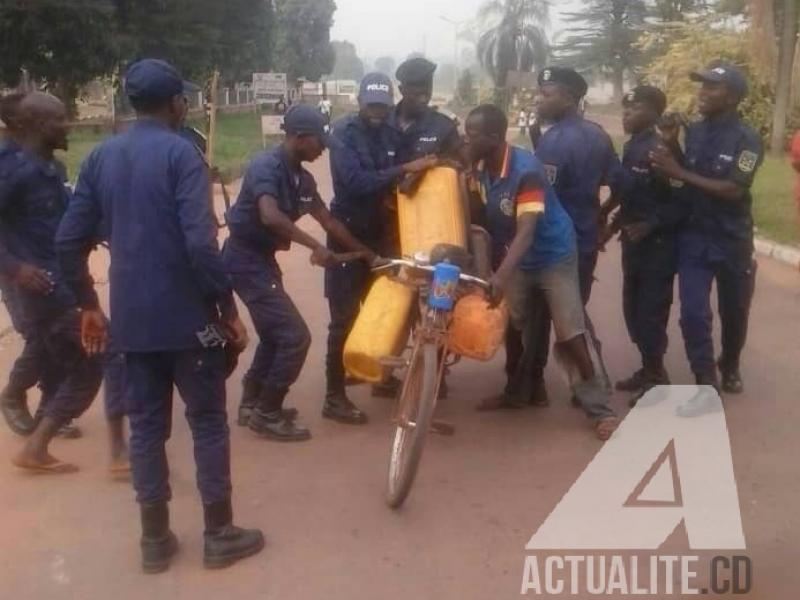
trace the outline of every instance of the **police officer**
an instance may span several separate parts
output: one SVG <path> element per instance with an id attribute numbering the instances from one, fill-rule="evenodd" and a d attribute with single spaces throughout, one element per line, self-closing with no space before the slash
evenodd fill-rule
<path id="1" fill-rule="evenodd" d="M 601 212 L 599 193 L 601 186 L 610 185 L 614 194 L 620 177 L 620 164 L 609 135 L 598 125 L 583 118 L 578 107 L 588 88 L 585 79 L 573 69 L 560 67 L 547 67 L 538 74 L 539 94 L 538 109 L 540 120 L 553 125 L 540 136 L 537 127 L 531 128 L 531 137 L 536 139 L 536 155 L 543 164 L 553 188 L 573 222 L 577 233 L 579 275 L 582 300 L 585 306 L 590 300 L 599 249 L 599 225 L 604 216 Z M 549 338 L 549 324 L 546 319 L 541 335 L 535 376 L 541 378 L 541 373 L 547 361 Z M 600 346 L 594 334 L 593 327 L 587 313 L 586 320 L 599 351 Z"/>
<path id="2" fill-rule="evenodd" d="M 630 138 L 625 145 L 623 154 L 624 184 L 620 195 L 621 209 L 615 220 L 615 229 L 621 229 L 623 276 L 623 310 L 630 339 L 638 346 L 643 366 L 629 378 L 617 383 L 617 390 L 641 393 L 656 385 L 669 385 L 669 379 L 663 360 L 667 347 L 667 328 L 673 295 L 673 284 L 677 266 L 676 232 L 683 213 L 679 197 L 673 193 L 669 179 L 654 171 L 650 162 L 650 153 L 662 143 L 656 127 L 666 107 L 667 99 L 662 91 L 652 86 L 642 85 L 633 89 L 623 97 L 623 125 Z"/>
<path id="3" fill-rule="evenodd" d="M 387 222 L 386 201 L 403 175 L 422 171 L 436 164 L 436 157 L 423 157 L 401 165 L 396 163 L 397 139 L 387 121 L 394 102 L 392 82 L 385 74 L 369 73 L 362 79 L 359 96 L 360 112 L 345 117 L 334 123 L 332 136 L 337 142 L 331 147 L 330 158 L 335 196 L 331 204 L 331 214 L 349 228 L 351 233 L 377 254 L 385 251 L 385 235 L 394 225 Z M 366 415 L 354 406 L 345 393 L 345 376 L 342 358 L 344 344 L 368 290 L 370 279 L 369 265 L 361 260 L 333 265 L 326 270 L 325 291 L 331 313 L 326 364 L 327 390 L 323 416 L 340 422 L 360 424 L 367 421 Z M 329 238 L 329 247 L 336 253 L 346 249 Z"/>
<path id="4" fill-rule="evenodd" d="M 257 156 L 247 169 L 239 197 L 228 213 L 229 236 L 222 256 L 236 292 L 247 306 L 260 340 L 252 363 L 243 383 L 244 391 L 239 413 L 239 424 L 246 425 L 259 436 L 278 441 L 302 441 L 310 438 L 310 430 L 295 423 L 296 409 L 283 410 L 284 400 L 303 367 L 311 339 L 307 325 L 283 287 L 282 275 L 274 253 L 288 249 L 293 241 L 311 249 L 311 264 L 325 267 L 353 259 L 365 259 L 368 265 L 376 258 L 375 253 L 354 237 L 343 224 L 331 215 L 319 195 L 314 178 L 301 164 L 319 159 L 328 141 L 324 117 L 309 105 L 296 105 L 287 112 L 284 120 L 285 140 L 281 145 Z M 322 225 L 333 244 L 355 253 L 341 258 L 294 224 L 304 214 L 309 214 Z M 361 419 L 359 411 L 340 403 L 336 405 L 336 414 L 329 405 L 328 414 Z"/>
<path id="5" fill-rule="evenodd" d="M 129 130 L 101 144 L 86 159 L 79 178 L 75 196 L 59 229 L 58 244 L 63 271 L 83 306 L 82 341 L 90 354 L 102 352 L 107 342 L 107 326 L 88 275 L 87 256 L 99 236 L 110 241 L 111 333 L 115 348 L 125 356 L 124 396 L 131 429 L 130 454 L 134 486 L 141 509 L 141 546 L 143 570 L 156 573 L 167 569 L 178 542 L 169 527 L 168 502 L 171 496 L 165 444 L 170 434 L 173 385 L 177 387 L 186 405 L 186 416 L 193 434 L 198 487 L 202 498 L 205 518 L 204 563 L 207 568 L 220 568 L 260 551 L 264 544 L 261 531 L 240 529 L 232 524 L 229 433 L 225 403 L 225 382 L 228 372 L 225 345 L 240 349 L 247 345 L 247 333 L 237 314 L 230 283 L 224 271 L 217 244 L 217 227 L 209 202 L 209 180 L 205 166 L 194 148 L 176 134 L 183 110 L 183 81 L 174 67 L 160 60 L 146 59 L 129 66 L 124 87 L 138 118 Z"/>
<path id="6" fill-rule="evenodd" d="M 755 277 L 751 184 L 763 158 L 763 147 L 758 134 L 740 120 L 736 109 L 748 92 L 746 80 L 739 70 L 727 64 L 720 64 L 691 75 L 692 80 L 700 84 L 697 107 L 703 119 L 687 128 L 683 161 L 675 156 L 677 131 L 668 136 L 668 145 L 651 153 L 654 166 L 667 176 L 685 183 L 685 193 L 689 214 L 688 220 L 679 237 L 679 283 L 681 303 L 681 325 L 688 357 L 698 384 L 718 386 L 712 334 L 711 287 L 715 280 L 717 285 L 722 346 L 718 364 L 722 379 L 722 391 L 739 394 L 743 388 L 740 372 L 740 357 L 745 341 Z"/>
<path id="7" fill-rule="evenodd" d="M 20 100 L 19 113 L 23 126 L 20 152 L 16 153 L 13 171 L 4 176 L 0 190 L 0 239 L 18 270 L 25 269 L 33 275 L 30 279 L 13 279 L 22 332 L 38 349 L 38 374 L 43 383 L 44 407 L 42 416 L 21 452 L 12 460 L 15 465 L 27 471 L 50 473 L 74 472 L 78 467 L 60 461 L 49 454 L 47 446 L 62 426 L 85 411 L 91 403 L 100 385 L 102 366 L 97 359 L 88 359 L 81 349 L 79 331 L 80 315 L 75 297 L 60 275 L 55 248 L 56 230 L 69 202 L 69 190 L 65 185 L 63 171 L 53 160 L 55 149 L 67 149 L 68 124 L 66 109 L 58 99 L 47 94 L 33 93 Z"/>
<path id="8" fill-rule="evenodd" d="M 508 122 L 505 113 L 496 106 L 484 105 L 472 111 L 466 123 L 467 143 L 471 159 L 480 165 L 477 175 L 485 205 L 487 226 L 492 238 L 492 252 L 496 270 L 490 281 L 495 296 L 503 293 L 507 298 L 513 326 L 522 333 L 523 354 L 510 376 L 505 395 L 508 406 L 524 404 L 530 396 L 531 372 L 538 337 L 537 324 L 541 317 L 538 313 L 541 304 L 535 297 L 543 295 L 555 325 L 558 347 L 570 366 L 579 373 L 572 390 L 587 414 L 593 421 L 597 436 L 606 441 L 619 424 L 609 404 L 610 397 L 602 375 L 595 369 L 591 355 L 591 339 L 586 329 L 578 279 L 578 262 L 574 227 L 547 179 L 544 168 L 534 155 L 523 149 L 510 146 L 506 141 Z"/>

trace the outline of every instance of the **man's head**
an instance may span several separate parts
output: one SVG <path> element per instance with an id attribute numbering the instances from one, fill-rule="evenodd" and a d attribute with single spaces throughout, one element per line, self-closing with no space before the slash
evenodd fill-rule
<path id="1" fill-rule="evenodd" d="M 634 88 L 623 96 L 622 104 L 623 108 L 623 126 L 626 133 L 631 134 L 639 133 L 655 126 L 666 108 L 667 100 L 665 94 L 655 86 L 641 85 Z"/>
<path id="2" fill-rule="evenodd" d="M 437 65 L 424 58 L 414 58 L 406 61 L 399 66 L 396 72 L 396 77 L 400 83 L 399 89 L 402 96 L 405 110 L 411 115 L 421 115 L 431 102 L 433 87 L 433 78 Z"/>
<path id="3" fill-rule="evenodd" d="M 286 134 L 286 145 L 299 160 L 305 162 L 312 162 L 320 157 L 328 142 L 328 135 L 326 131 L 326 121 L 319 111 L 308 105 L 298 104 L 291 107 L 287 112 L 284 118 L 283 128 Z"/>
<path id="4" fill-rule="evenodd" d="M 362 80 L 358 99 L 361 117 L 370 127 L 377 128 L 385 123 L 394 104 L 393 86 L 390 78 L 381 73 L 374 72 L 366 75 Z"/>
<path id="5" fill-rule="evenodd" d="M 20 134 L 22 129 L 22 124 L 20 121 L 19 107 L 26 94 L 18 91 L 0 97 L 0 119 L 4 124 L 8 131 L 12 136 L 16 136 Z"/>
<path id="6" fill-rule="evenodd" d="M 152 117 L 164 122 L 170 127 L 177 130 L 182 124 L 185 119 L 188 107 L 184 93 L 184 81 L 175 67 L 165 61 L 154 59 L 144 59 L 135 63 L 128 68 L 125 78 L 125 91 L 134 109 L 139 115 Z"/>
<path id="7" fill-rule="evenodd" d="M 713 116 L 734 110 L 743 99 L 747 96 L 748 88 L 747 82 L 743 74 L 737 68 L 727 64 L 715 64 L 704 70 L 691 73 L 690 78 L 694 81 L 702 84 L 698 92 L 698 109 L 701 114 L 708 117 Z"/>
<path id="8" fill-rule="evenodd" d="M 59 99 L 52 95 L 40 92 L 34 92 L 25 96 L 21 101 L 18 108 L 19 119 L 22 126 L 25 143 L 49 152 L 68 149 L 69 122 L 66 107 Z"/>
<path id="9" fill-rule="evenodd" d="M 538 78 L 538 114 L 541 119 L 547 121 L 557 121 L 578 107 L 580 101 L 586 94 L 588 90 L 588 85 L 585 79 L 573 69 L 560 67 L 549 67 L 540 71 Z"/>
<path id="10" fill-rule="evenodd" d="M 468 117 L 465 126 L 466 142 L 470 158 L 473 162 L 487 159 L 494 155 L 499 149 L 505 145 L 508 122 L 506 115 L 501 109 L 494 105 L 484 104 L 472 110 Z"/>

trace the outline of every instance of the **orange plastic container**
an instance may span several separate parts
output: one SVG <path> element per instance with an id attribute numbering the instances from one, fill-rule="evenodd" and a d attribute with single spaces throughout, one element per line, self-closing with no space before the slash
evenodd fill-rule
<path id="1" fill-rule="evenodd" d="M 409 318 L 416 293 L 414 289 L 384 276 L 374 282 L 362 306 L 357 319 L 346 341 L 343 354 L 343 362 L 347 373 L 360 380 L 371 382 L 379 382 L 383 380 L 387 369 L 379 363 L 382 358 L 396 355 L 401 352 L 408 338 L 410 325 Z"/>
<path id="2" fill-rule="evenodd" d="M 462 356 L 482 361 L 487 361 L 491 360 L 503 342 L 509 318 L 508 310 L 504 302 L 495 308 L 491 308 L 487 300 L 476 294 L 471 294 L 463 297 L 458 301 L 454 309 L 452 322 L 448 334 L 448 342 L 452 351 Z"/>
<path id="3" fill-rule="evenodd" d="M 419 252 L 429 254 L 434 246 L 441 243 L 450 244 L 466 248 L 466 218 L 459 175 L 455 169 L 448 167 L 438 167 L 428 171 L 423 178 L 413 195 L 398 194 L 398 211 L 401 251 L 404 256 L 413 256 Z"/>

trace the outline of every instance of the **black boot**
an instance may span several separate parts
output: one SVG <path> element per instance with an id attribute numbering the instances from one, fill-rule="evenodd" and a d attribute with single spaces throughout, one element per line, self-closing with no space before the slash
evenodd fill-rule
<path id="1" fill-rule="evenodd" d="M 25 391 L 16 390 L 11 388 L 11 386 L 7 386 L 0 394 L 0 409 L 9 427 L 14 433 L 24 436 L 28 436 L 34 431 L 36 424 L 29 410 L 27 403 L 27 396 Z"/>
<path id="2" fill-rule="evenodd" d="M 232 522 L 232 508 L 230 499 L 204 505 L 205 530 L 204 535 L 204 566 L 209 569 L 224 568 L 233 564 L 239 560 L 256 554 L 264 548 L 265 542 L 263 534 L 259 529 L 244 529 L 234 526 Z"/>
<path id="3" fill-rule="evenodd" d="M 260 394 L 257 408 L 252 411 L 248 425 L 250 430 L 262 437 L 278 441 L 286 441 L 290 442 L 307 440 L 311 438 L 311 434 L 307 428 L 296 425 L 292 419 L 287 417 L 282 408 L 282 403 L 289 390 L 277 390 L 265 387 Z"/>
<path id="4" fill-rule="evenodd" d="M 723 392 L 730 394 L 741 394 L 743 391 L 743 384 L 739 368 L 737 362 L 729 361 L 720 358 L 718 365 L 722 380 L 721 387 Z"/>
<path id="5" fill-rule="evenodd" d="M 243 427 L 247 426 L 253 410 L 256 406 L 261 389 L 261 383 L 257 380 L 246 377 L 243 381 L 243 387 L 242 396 L 238 412 L 237 424 Z"/>
<path id="6" fill-rule="evenodd" d="M 642 389 L 644 382 L 645 369 L 641 368 L 635 372 L 632 376 L 624 380 L 618 381 L 616 385 L 616 390 L 626 392 L 636 392 Z"/>
<path id="7" fill-rule="evenodd" d="M 177 551 L 178 547 L 177 538 L 169 528 L 169 518 L 168 503 L 164 501 L 156 503 L 140 505 L 142 535 L 140 543 L 142 555 L 142 567 L 145 573 L 152 574 L 163 572 L 169 568 L 171 559 Z"/>
<path id="8" fill-rule="evenodd" d="M 325 402 L 322 411 L 322 417 L 347 424 L 366 424 L 368 420 L 367 415 L 352 403 L 344 392 L 329 392 L 326 396 Z"/>
<path id="9" fill-rule="evenodd" d="M 645 396 L 653 387 L 665 385 L 670 385 L 670 381 L 669 376 L 663 363 L 663 358 L 657 358 L 655 359 L 646 359 L 644 362 L 644 367 L 641 378 L 642 382 L 639 392 L 629 401 L 629 405 L 632 409 L 644 395 Z"/>

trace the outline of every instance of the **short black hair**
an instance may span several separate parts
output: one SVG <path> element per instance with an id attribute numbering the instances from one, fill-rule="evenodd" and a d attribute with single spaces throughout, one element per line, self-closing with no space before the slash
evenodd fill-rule
<path id="1" fill-rule="evenodd" d="M 13 92 L 0 97 L 0 120 L 9 128 L 13 128 L 13 122 L 20 104 L 26 95 L 24 92 Z"/>
<path id="2" fill-rule="evenodd" d="M 492 104 L 484 104 L 478 106 L 470 112 L 469 117 L 481 116 L 482 120 L 484 133 L 489 134 L 496 134 L 504 140 L 508 129 L 508 119 L 504 111 L 497 106 Z"/>

